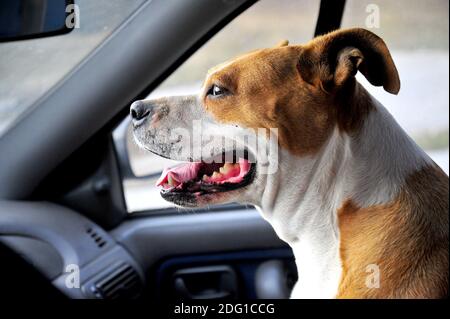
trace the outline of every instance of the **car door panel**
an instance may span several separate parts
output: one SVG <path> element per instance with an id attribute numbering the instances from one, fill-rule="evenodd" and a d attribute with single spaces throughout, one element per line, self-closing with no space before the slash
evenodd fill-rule
<path id="1" fill-rule="evenodd" d="M 237 287 L 231 297 L 254 298 L 258 297 L 255 288 L 258 284 L 256 280 L 256 274 L 259 266 L 270 260 L 278 260 L 284 263 L 282 275 L 287 280 L 296 276 L 291 249 L 277 237 L 271 226 L 265 221 L 255 209 L 242 208 L 234 210 L 194 213 L 182 210 L 177 214 L 172 214 L 131 218 L 110 232 L 112 237 L 133 255 L 145 271 L 149 285 L 146 292 L 157 298 L 207 298 L 206 293 L 202 296 L 200 291 L 191 296 L 176 290 L 176 275 L 179 271 L 197 269 L 197 281 L 202 281 L 202 275 L 207 283 L 220 275 L 207 275 L 211 272 L 210 267 L 229 267 L 235 274 Z M 203 290 L 220 290 L 220 287 L 203 287 Z M 187 287 L 187 290 L 201 290 L 202 287 Z"/>

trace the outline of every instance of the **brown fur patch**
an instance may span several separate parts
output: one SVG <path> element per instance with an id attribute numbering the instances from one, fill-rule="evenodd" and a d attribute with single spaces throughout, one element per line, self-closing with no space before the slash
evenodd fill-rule
<path id="1" fill-rule="evenodd" d="M 336 109 L 337 125 L 340 131 L 351 134 L 356 133 L 361 129 L 366 119 L 373 110 L 376 110 L 370 95 L 363 86 L 358 83 L 355 85 L 349 86 L 337 94 L 336 99 Z"/>
<path id="2" fill-rule="evenodd" d="M 330 135 L 334 127 L 338 126 L 342 131 L 353 132 L 358 130 L 373 107 L 366 91 L 356 81 L 354 76 L 359 69 L 374 85 L 383 85 L 389 92 L 397 92 L 399 88 L 398 75 L 387 48 L 382 40 L 371 32 L 361 29 L 351 29 L 338 31 L 317 38 L 304 45 L 290 46 L 278 46 L 274 48 L 253 51 L 212 69 L 204 85 L 206 93 L 213 84 L 223 87 L 230 93 L 220 98 L 210 98 L 205 93 L 203 101 L 205 107 L 219 122 L 238 125 L 248 128 L 278 128 L 280 146 L 288 150 L 293 154 L 301 156 L 317 153 Z"/>
<path id="3" fill-rule="evenodd" d="M 280 145 L 289 150 L 294 154 L 303 155 L 315 153 L 328 138 L 335 123 L 335 113 L 332 109 L 330 97 L 317 88 L 304 82 L 299 75 L 296 68 L 299 54 L 299 47 L 286 46 L 276 48 L 257 51 L 244 56 L 221 69 L 212 73 L 205 83 L 207 89 L 213 84 L 225 87 L 230 93 L 227 97 L 216 99 L 205 97 L 204 102 L 205 107 L 219 122 L 236 124 L 248 128 L 278 128 Z"/>
<path id="4" fill-rule="evenodd" d="M 411 175 L 395 201 L 387 205 L 360 208 L 350 200 L 344 203 L 338 212 L 338 218 L 341 240 L 340 252 L 342 261 L 343 270 L 337 298 L 442 298 L 448 296 L 449 254 L 449 207 L 448 203 L 449 185 L 448 177 L 438 167 L 427 167 Z M 368 274 L 365 268 L 370 264 L 377 264 L 380 270 L 380 288 L 369 288 L 365 285 Z"/>

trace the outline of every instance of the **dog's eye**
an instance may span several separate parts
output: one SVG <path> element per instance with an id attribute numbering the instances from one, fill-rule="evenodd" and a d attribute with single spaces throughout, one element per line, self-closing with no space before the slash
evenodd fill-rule
<path id="1" fill-rule="evenodd" d="M 224 95 L 226 92 L 227 91 L 223 88 L 216 85 L 212 85 L 207 94 L 208 96 L 217 97 Z"/>

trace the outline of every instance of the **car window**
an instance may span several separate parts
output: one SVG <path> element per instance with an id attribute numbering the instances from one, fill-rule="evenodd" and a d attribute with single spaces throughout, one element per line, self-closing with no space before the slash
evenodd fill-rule
<path id="1" fill-rule="evenodd" d="M 109 35 L 134 11 L 142 4 L 145 0 L 74 0 L 77 9 L 79 28 L 75 27 L 73 31 L 67 34 L 51 37 L 9 42 L 0 44 L 0 135 L 6 131 L 20 115 L 31 108 L 34 102 L 45 94 L 77 65 Z"/>
<path id="2" fill-rule="evenodd" d="M 432 0 L 427 2 L 406 0 L 397 1 L 383 0 L 347 0 L 342 27 L 364 27 L 378 34 L 387 42 L 400 73 L 402 87 L 399 96 L 390 95 L 380 88 L 373 87 L 361 75 L 357 77 L 368 90 L 386 106 L 400 124 L 448 174 L 448 120 L 449 116 L 448 101 L 448 2 L 443 0 Z M 209 68 L 234 56 L 254 49 L 273 46 L 281 40 L 286 39 L 293 43 L 304 43 L 312 38 L 319 10 L 319 1 L 285 0 L 262 0 L 238 17 L 206 44 L 154 91 L 150 94 L 149 99 L 169 95 L 193 94 L 197 92 Z M 135 143 L 129 127 L 127 142 L 130 164 L 135 175 L 142 178 L 128 178 L 124 180 L 125 196 L 129 212 L 147 211 L 173 206 L 161 198 L 159 191 L 154 185 L 162 169 L 175 163 L 139 149 Z"/>

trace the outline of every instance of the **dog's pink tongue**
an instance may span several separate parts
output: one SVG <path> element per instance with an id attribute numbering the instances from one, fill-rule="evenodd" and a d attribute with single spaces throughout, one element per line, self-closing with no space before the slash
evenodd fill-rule
<path id="1" fill-rule="evenodd" d="M 186 163 L 170 168 L 165 168 L 162 174 L 156 183 L 156 186 L 171 187 L 176 187 L 186 181 L 192 180 L 197 176 L 201 163 Z"/>

